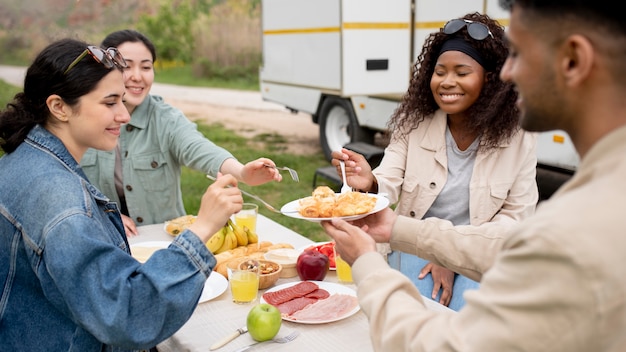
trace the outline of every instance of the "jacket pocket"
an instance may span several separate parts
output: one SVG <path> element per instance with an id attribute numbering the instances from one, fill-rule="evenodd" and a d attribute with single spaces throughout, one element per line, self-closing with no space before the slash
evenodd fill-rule
<path id="1" fill-rule="evenodd" d="M 144 189 L 150 192 L 167 190 L 171 185 L 173 178 L 166 159 L 163 155 L 156 154 L 154 155 L 143 156 L 134 158 L 133 163 L 133 169 L 135 172 Z"/>
<path id="2" fill-rule="evenodd" d="M 489 219 L 485 221 L 487 221 L 493 218 L 500 210 L 508 197 L 510 191 L 511 185 L 510 183 L 499 183 L 490 185 L 489 190 L 489 201 L 484 203 L 486 207 L 482 210 L 485 212 L 484 219 Z"/>

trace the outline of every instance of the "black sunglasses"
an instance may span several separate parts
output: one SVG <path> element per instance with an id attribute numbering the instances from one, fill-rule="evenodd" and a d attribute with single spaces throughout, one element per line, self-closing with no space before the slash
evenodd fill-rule
<path id="1" fill-rule="evenodd" d="M 457 32 L 466 26 L 468 33 L 473 39 L 478 40 L 483 40 L 489 36 L 493 37 L 493 35 L 485 24 L 464 19 L 454 19 L 447 22 L 443 28 L 443 32 L 448 35 L 453 34 Z"/>
<path id="2" fill-rule="evenodd" d="M 116 65 L 119 69 L 128 67 L 127 63 L 119 52 L 116 48 L 111 47 L 107 49 L 103 49 L 95 46 L 88 46 L 68 67 L 64 72 L 64 76 L 66 74 L 79 62 L 89 53 L 97 62 L 102 64 L 108 69 L 112 68 Z"/>

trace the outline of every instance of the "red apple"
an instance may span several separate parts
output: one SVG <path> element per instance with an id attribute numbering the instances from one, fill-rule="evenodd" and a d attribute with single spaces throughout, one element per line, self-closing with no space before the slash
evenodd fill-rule
<path id="1" fill-rule="evenodd" d="M 317 281 L 322 281 L 325 277 L 329 269 L 329 257 L 313 249 L 307 249 L 300 254 L 296 263 L 296 269 L 301 280 L 304 281 L 308 280 Z"/>

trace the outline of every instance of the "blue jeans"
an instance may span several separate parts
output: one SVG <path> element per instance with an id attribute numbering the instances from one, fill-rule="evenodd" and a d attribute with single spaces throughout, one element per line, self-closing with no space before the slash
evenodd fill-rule
<path id="1" fill-rule="evenodd" d="M 396 251 L 394 251 L 388 255 L 388 263 L 394 268 L 399 270 L 409 278 L 415 285 L 423 296 L 430 298 L 433 290 L 433 280 L 430 273 L 422 279 L 417 279 L 421 270 L 429 261 L 423 259 L 416 256 Z M 457 311 L 465 305 L 465 301 L 463 297 L 464 291 L 468 289 L 478 289 L 479 283 L 459 274 L 455 274 L 452 296 L 449 306 L 449 308 Z M 439 301 L 442 291 L 441 288 L 434 301 Z"/>

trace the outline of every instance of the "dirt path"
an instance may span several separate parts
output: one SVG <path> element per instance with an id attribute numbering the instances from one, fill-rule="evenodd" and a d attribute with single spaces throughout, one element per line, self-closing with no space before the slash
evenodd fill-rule
<path id="1" fill-rule="evenodd" d="M 167 102 L 180 109 L 192 120 L 208 123 L 219 123 L 245 137 L 250 137 L 263 133 L 276 133 L 287 139 L 288 151 L 295 154 L 313 154 L 322 152 L 319 142 L 318 126 L 311 121 L 311 116 L 303 113 L 293 114 L 287 111 L 263 110 L 258 110 L 185 101 L 164 97 Z"/>

